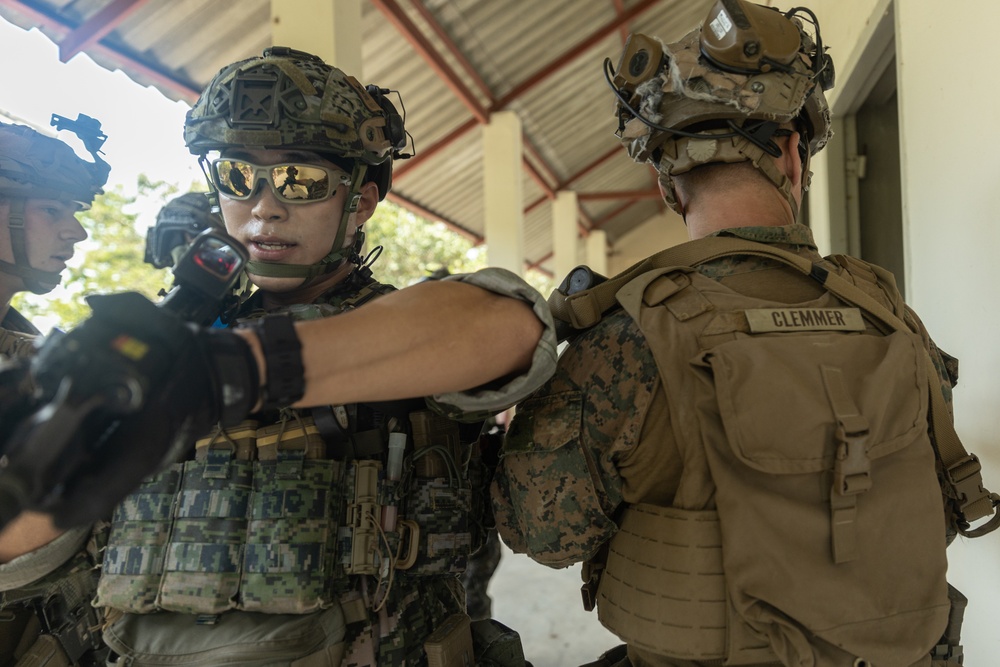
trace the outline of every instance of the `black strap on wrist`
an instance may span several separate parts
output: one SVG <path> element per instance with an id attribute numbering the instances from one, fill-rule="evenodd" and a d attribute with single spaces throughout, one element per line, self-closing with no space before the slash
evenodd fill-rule
<path id="1" fill-rule="evenodd" d="M 292 405 L 303 396 L 305 387 L 301 348 L 301 344 L 295 329 L 294 320 L 288 314 L 264 316 L 246 323 L 257 336 L 261 344 L 267 372 L 266 384 L 261 389 L 262 410 L 278 409 Z"/>
<path id="2" fill-rule="evenodd" d="M 253 408 L 258 400 L 260 383 L 257 363 L 250 346 L 242 337 L 229 331 L 210 328 L 207 332 L 208 349 L 215 374 L 217 384 L 216 399 L 219 406 L 219 421 L 225 427 L 234 426 L 243 421 Z"/>

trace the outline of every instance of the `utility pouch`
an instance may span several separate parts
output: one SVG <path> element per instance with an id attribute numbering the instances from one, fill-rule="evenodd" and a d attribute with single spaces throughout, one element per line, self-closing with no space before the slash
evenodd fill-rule
<path id="1" fill-rule="evenodd" d="M 526 662 L 519 634 L 515 631 L 494 619 L 486 619 L 472 622 L 470 627 L 472 636 L 476 667 L 527 667 L 531 664 Z"/>
<path id="2" fill-rule="evenodd" d="M 516 546 L 538 562 L 554 567 L 563 567 L 589 559 L 618 528 L 603 508 L 607 503 L 607 494 L 587 447 L 582 440 L 583 416 L 583 394 L 579 391 L 566 391 L 547 396 L 533 397 L 524 402 L 512 421 L 503 450 L 503 468 L 494 481 L 494 487 L 500 486 L 505 502 L 495 504 L 495 518 L 500 534 L 523 536 L 524 543 Z M 553 506 L 554 489 L 559 489 L 560 504 Z M 525 511 L 521 508 L 545 508 L 543 512 Z M 558 538 L 553 530 L 558 525 Z M 505 524 L 517 527 L 504 528 Z"/>
<path id="3" fill-rule="evenodd" d="M 173 511 L 173 502 L 181 481 L 182 464 L 176 464 L 146 480 L 115 509 L 94 604 L 133 613 L 148 613 L 156 611 L 157 597 L 163 575 Z"/>
<path id="4" fill-rule="evenodd" d="M 900 330 L 887 336 L 814 333 L 742 337 L 715 346 L 692 362 L 705 381 L 696 400 L 709 468 L 715 482 L 728 594 L 737 614 L 761 635 L 769 637 L 782 662 L 795 663 L 824 643 L 872 664 L 911 664 L 926 658 L 948 620 L 943 512 L 935 470 L 935 457 L 927 432 L 926 355 L 917 336 Z"/>
<path id="5" fill-rule="evenodd" d="M 72 667 L 73 664 L 63 650 L 58 639 L 51 634 L 41 634 L 27 651 L 16 663 L 16 667 Z"/>
<path id="6" fill-rule="evenodd" d="M 462 444 L 458 424 L 427 409 L 409 413 L 414 448 L 412 456 L 414 476 L 405 487 L 403 516 L 410 531 L 401 531 L 402 548 L 396 550 L 407 553 L 396 564 L 397 568 L 416 576 L 464 572 L 472 545 L 470 516 L 472 511 L 472 493 L 467 475 L 469 449 Z"/>
<path id="7" fill-rule="evenodd" d="M 174 525 L 167 550 L 158 606 L 164 610 L 194 614 L 216 614 L 235 607 L 240 584 L 240 571 L 243 554 L 242 547 L 247 528 L 248 507 L 252 485 L 253 463 L 232 459 L 228 450 L 212 450 L 205 461 L 189 461 L 184 464 L 183 478 L 174 513 Z"/>
<path id="8" fill-rule="evenodd" d="M 266 614 L 246 613 L 236 610 L 223 614 L 212 624 L 200 624 L 190 615 L 165 612 L 153 615 L 125 615 L 109 626 L 104 633 L 105 642 L 117 656 L 114 662 L 107 663 L 116 667 L 208 667 L 224 666 L 236 667 L 281 665 L 292 667 L 341 667 L 345 645 L 345 628 L 344 617 L 338 605 L 312 614 Z"/>
<path id="9" fill-rule="evenodd" d="M 241 587 L 241 610 L 278 614 L 303 614 L 331 606 L 335 600 L 331 584 L 336 566 L 336 550 L 337 521 L 332 512 L 340 497 L 341 462 L 331 460 L 308 460 L 292 456 L 286 457 L 280 452 L 277 460 L 255 462 L 252 496 Z"/>
<path id="10" fill-rule="evenodd" d="M 371 460 L 357 460 L 349 463 L 345 481 L 346 514 L 344 524 L 339 527 L 337 541 L 337 550 L 344 573 L 351 575 L 373 575 L 381 572 L 383 547 L 380 541 L 379 523 L 381 519 L 381 507 L 379 503 L 379 479 L 382 469 L 382 462 Z"/>
<path id="11" fill-rule="evenodd" d="M 411 481 L 411 486 L 406 501 L 405 518 L 419 526 L 416 537 L 419 541 L 414 561 L 405 571 L 409 575 L 432 575 L 463 572 L 466 567 L 472 544 L 470 521 L 472 494 L 467 482 L 458 479 L 440 478 L 428 479 L 416 478 Z"/>
<path id="12" fill-rule="evenodd" d="M 427 655 L 428 667 L 466 667 L 474 664 L 473 649 L 473 641 L 470 626 L 471 619 L 466 613 L 456 613 L 444 621 L 424 642 L 424 649 Z"/>

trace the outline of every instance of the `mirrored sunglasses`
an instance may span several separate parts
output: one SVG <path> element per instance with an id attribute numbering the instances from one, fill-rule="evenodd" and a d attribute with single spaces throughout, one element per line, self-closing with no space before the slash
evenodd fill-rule
<path id="1" fill-rule="evenodd" d="M 278 199 L 286 203 L 309 203 L 321 201 L 333 197 L 339 184 L 350 185 L 351 179 L 348 174 L 340 170 L 308 163 L 290 163 L 262 166 L 241 160 L 221 158 L 212 161 L 210 172 L 213 183 L 222 195 L 237 200 L 246 200 L 252 196 L 260 179 L 266 179 Z"/>

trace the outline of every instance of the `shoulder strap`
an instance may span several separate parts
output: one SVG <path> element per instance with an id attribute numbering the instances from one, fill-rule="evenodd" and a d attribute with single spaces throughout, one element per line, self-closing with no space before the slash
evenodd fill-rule
<path id="1" fill-rule="evenodd" d="M 588 290 L 567 296 L 556 291 L 548 298 L 554 317 L 569 322 L 577 329 L 587 328 L 597 323 L 604 312 L 615 306 L 617 291 L 634 278 L 652 269 L 674 266 L 691 267 L 722 257 L 733 255 L 759 256 L 782 262 L 813 278 L 834 295 L 864 310 L 881 323 L 883 331 L 910 330 L 904 321 L 868 294 L 841 276 L 800 256 L 769 245 L 728 237 L 709 237 L 669 248 L 639 262 L 623 272 Z M 957 434 L 941 390 L 940 380 L 928 352 L 927 377 L 931 401 L 931 422 L 939 458 L 944 472 L 944 481 L 958 506 L 959 532 L 967 537 L 979 537 L 1000 527 L 1000 513 L 994 510 L 1000 503 L 1000 495 L 991 493 L 983 487 L 980 460 L 967 452 Z M 969 530 L 970 523 L 991 515 L 990 521 L 973 530 Z"/>

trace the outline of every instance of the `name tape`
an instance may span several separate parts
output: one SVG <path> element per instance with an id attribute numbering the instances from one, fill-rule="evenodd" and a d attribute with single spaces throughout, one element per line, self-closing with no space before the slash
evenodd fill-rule
<path id="1" fill-rule="evenodd" d="M 783 331 L 864 331 L 866 327 L 859 308 L 775 308 L 773 309 L 749 309 L 745 312 L 752 333 Z"/>

